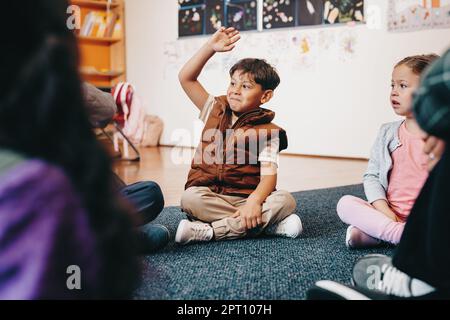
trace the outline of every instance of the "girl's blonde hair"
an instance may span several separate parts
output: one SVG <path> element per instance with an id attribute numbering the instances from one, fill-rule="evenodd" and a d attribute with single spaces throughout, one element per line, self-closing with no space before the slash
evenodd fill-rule
<path id="1" fill-rule="evenodd" d="M 419 75 L 428 67 L 431 63 L 439 58 L 439 56 L 435 54 L 428 54 L 424 55 L 416 55 L 407 57 L 398 62 L 395 66 L 395 68 L 404 65 L 408 67 L 412 70 L 414 74 Z"/>

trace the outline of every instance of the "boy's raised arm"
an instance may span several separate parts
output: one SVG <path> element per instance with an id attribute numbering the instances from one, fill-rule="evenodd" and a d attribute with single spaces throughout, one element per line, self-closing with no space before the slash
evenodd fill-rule
<path id="1" fill-rule="evenodd" d="M 178 75 L 181 86 L 191 100 L 197 107 L 200 111 L 202 109 L 210 93 L 208 93 L 197 79 L 208 60 L 217 52 L 225 52 L 230 51 L 235 47 L 235 43 L 240 39 L 239 31 L 232 28 L 228 28 L 222 27 L 215 33 L 211 37 L 187 63 L 182 68 Z"/>

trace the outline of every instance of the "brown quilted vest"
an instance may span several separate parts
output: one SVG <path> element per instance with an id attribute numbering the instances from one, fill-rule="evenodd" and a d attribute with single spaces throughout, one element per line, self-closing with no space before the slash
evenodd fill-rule
<path id="1" fill-rule="evenodd" d="M 285 131 L 271 122 L 276 114 L 272 111 L 262 108 L 242 114 L 231 128 L 232 113 L 225 96 L 215 97 L 213 106 L 202 133 L 202 138 L 194 156 L 185 189 L 194 186 L 207 186 L 214 192 L 220 194 L 247 197 L 255 190 L 260 181 L 260 164 L 257 160 L 259 154 L 273 136 L 278 136 L 280 141 L 279 146 L 279 151 L 286 149 L 288 143 Z"/>

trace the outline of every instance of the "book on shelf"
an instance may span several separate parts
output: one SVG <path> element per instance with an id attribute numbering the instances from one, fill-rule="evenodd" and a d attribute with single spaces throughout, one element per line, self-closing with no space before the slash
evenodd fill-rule
<path id="1" fill-rule="evenodd" d="M 117 13 L 113 12 L 109 12 L 107 16 L 106 27 L 104 35 L 106 37 L 112 37 L 114 32 L 115 24 L 117 23 L 118 17 Z"/>
<path id="2" fill-rule="evenodd" d="M 118 39 L 122 37 L 122 19 L 119 17 L 118 17 L 115 23 L 113 31 L 112 38 L 116 38 Z"/>
<path id="3" fill-rule="evenodd" d="M 112 11 L 108 12 L 92 11 L 85 16 L 79 35 L 85 37 L 110 38 L 122 38 L 122 23 L 121 19 L 118 14 Z"/>

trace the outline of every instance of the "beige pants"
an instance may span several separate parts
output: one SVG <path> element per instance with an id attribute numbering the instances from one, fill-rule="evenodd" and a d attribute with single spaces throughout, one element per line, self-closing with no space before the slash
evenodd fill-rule
<path id="1" fill-rule="evenodd" d="M 246 230 L 241 226 L 240 217 L 236 218 L 231 217 L 238 209 L 246 203 L 246 198 L 234 196 L 230 196 L 214 193 L 207 187 L 190 187 L 184 191 L 181 201 L 181 207 L 186 214 L 195 220 L 200 220 L 211 224 L 214 231 L 214 236 L 216 240 L 241 238 L 245 236 L 255 236 L 261 233 L 266 227 L 279 222 L 294 212 L 296 205 L 296 201 L 289 192 L 280 190 L 272 193 L 263 204 L 262 209 L 262 214 L 263 226 L 250 230 Z"/>

